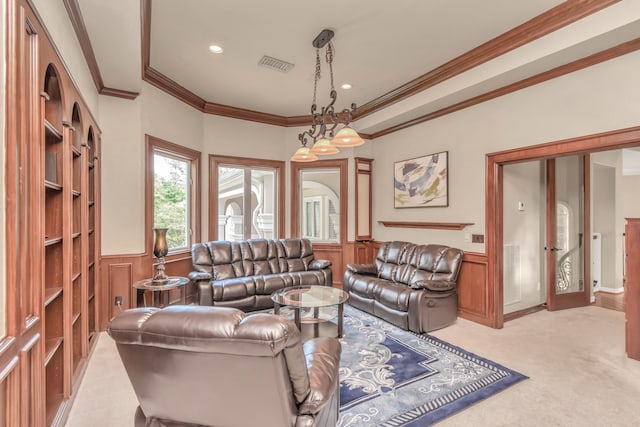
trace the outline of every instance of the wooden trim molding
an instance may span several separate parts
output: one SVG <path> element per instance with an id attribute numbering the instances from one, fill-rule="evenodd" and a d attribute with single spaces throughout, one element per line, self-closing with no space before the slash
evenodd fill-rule
<path id="1" fill-rule="evenodd" d="M 63 0 L 67 13 L 73 27 L 95 86 L 99 94 L 109 96 L 118 97 L 131 100 L 137 97 L 140 93 L 123 90 L 105 87 L 99 68 L 86 28 L 78 2 L 78 0 Z"/>
<path id="2" fill-rule="evenodd" d="M 437 229 L 452 230 L 461 230 L 468 226 L 474 225 L 474 223 L 470 223 L 440 222 L 420 222 L 398 221 L 385 221 L 379 220 L 378 223 L 386 227 L 405 228 Z"/>
<path id="3" fill-rule="evenodd" d="M 407 98 L 524 45 L 618 2 L 620 0 L 569 0 L 549 10 L 487 42 L 401 86 L 390 91 L 358 108 L 354 118 L 356 120 L 381 110 L 392 104 Z M 311 124 L 311 115 L 304 115 L 287 117 L 249 110 L 231 106 L 213 103 L 204 100 L 154 69 L 150 65 L 151 0 L 141 0 L 142 18 L 142 79 L 199 110 L 209 114 L 213 114 L 287 127 L 305 126 Z M 430 114 L 362 137 L 369 140 L 406 128 L 474 104 L 462 106 L 465 102 L 456 104 L 457 109 L 449 110 L 450 107 L 440 110 L 437 115 Z M 484 102 L 478 97 L 474 97 L 475 103 Z M 494 97 L 499 95 L 497 91 Z"/>
<path id="4" fill-rule="evenodd" d="M 283 161 L 250 158 L 229 156 L 221 156 L 209 154 L 209 217 L 208 222 L 209 236 L 208 240 L 218 240 L 217 230 L 218 224 L 218 166 L 223 165 L 227 165 L 243 167 L 270 168 L 276 170 L 277 188 L 277 238 L 282 238 L 285 234 L 285 162 Z"/>
<path id="5" fill-rule="evenodd" d="M 381 130 L 370 135 L 372 139 L 378 138 L 455 112 L 514 92 L 597 64 L 604 62 L 640 49 L 640 39 L 635 39 L 586 57 L 519 81 L 471 98 L 405 122 Z"/>
<path id="6" fill-rule="evenodd" d="M 407 98 L 471 69 L 535 40 L 613 4 L 620 0 L 569 0 L 551 9 L 483 44 L 413 80 L 363 105 L 358 110 L 355 116 L 356 119 L 364 117 L 380 110 L 392 104 Z"/>
<path id="7" fill-rule="evenodd" d="M 490 327 L 501 328 L 504 322 L 503 305 L 503 255 L 501 250 L 503 243 L 503 166 L 512 163 L 553 158 L 564 155 L 580 154 L 640 146 L 640 126 L 589 135 L 493 153 L 487 155 L 486 202 L 486 228 L 487 274 L 487 294 L 489 298 L 487 317 Z"/>

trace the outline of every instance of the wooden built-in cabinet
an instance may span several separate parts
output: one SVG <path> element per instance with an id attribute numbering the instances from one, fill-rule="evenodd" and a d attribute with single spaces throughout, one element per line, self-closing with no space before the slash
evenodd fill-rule
<path id="1" fill-rule="evenodd" d="M 7 101 L 6 230 L 7 263 L 6 334 L 0 341 L 0 400 L 0 425 L 39 427 L 63 425 L 68 414 L 69 406 L 83 373 L 100 324 L 99 247 L 99 128 L 40 21 L 27 0 L 9 0 L 7 11 Z"/>
<path id="2" fill-rule="evenodd" d="M 624 285 L 625 309 L 626 321 L 625 325 L 626 343 L 626 352 L 628 357 L 633 359 L 640 360 L 640 218 L 627 218 L 625 229 L 625 266 Z"/>

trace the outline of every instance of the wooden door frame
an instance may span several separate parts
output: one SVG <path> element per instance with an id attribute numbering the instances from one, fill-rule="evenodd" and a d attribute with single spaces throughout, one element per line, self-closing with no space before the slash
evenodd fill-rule
<path id="1" fill-rule="evenodd" d="M 640 145 L 640 126 L 562 140 L 536 145 L 487 154 L 486 173 L 486 248 L 488 263 L 488 309 L 491 327 L 502 328 L 504 323 L 503 262 L 502 246 L 503 242 L 503 165 L 535 160 L 540 160 L 575 154 L 585 154 L 602 151 L 632 147 Z M 591 209 L 585 201 L 585 210 Z"/>

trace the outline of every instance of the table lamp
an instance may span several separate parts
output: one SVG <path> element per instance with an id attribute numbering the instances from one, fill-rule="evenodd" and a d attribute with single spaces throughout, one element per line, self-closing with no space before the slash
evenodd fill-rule
<path id="1" fill-rule="evenodd" d="M 156 273 L 152 280 L 155 283 L 159 283 L 166 282 L 169 277 L 165 273 L 165 257 L 168 252 L 168 246 L 167 242 L 166 237 L 167 228 L 154 228 L 155 239 L 154 242 L 153 253 L 157 260 L 156 269 Z"/>

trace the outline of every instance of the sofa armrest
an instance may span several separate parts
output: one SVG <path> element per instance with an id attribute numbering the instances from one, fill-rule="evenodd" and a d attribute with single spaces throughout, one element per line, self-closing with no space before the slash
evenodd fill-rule
<path id="1" fill-rule="evenodd" d="M 456 282 L 447 280 L 422 280 L 414 282 L 410 286 L 414 289 L 425 289 L 433 291 L 447 291 L 452 290 L 456 288 Z"/>
<path id="2" fill-rule="evenodd" d="M 204 306 L 213 306 L 213 295 L 212 282 L 208 281 L 198 281 L 197 286 L 198 304 Z"/>
<path id="3" fill-rule="evenodd" d="M 212 274 L 205 272 L 195 271 L 193 271 L 188 274 L 189 279 L 193 282 L 195 283 L 199 281 L 210 281 L 212 278 Z"/>
<path id="4" fill-rule="evenodd" d="M 309 264 L 309 269 L 312 270 L 321 270 L 327 268 L 328 268 L 332 265 L 331 261 L 327 260 L 323 260 L 313 259 Z"/>
<path id="5" fill-rule="evenodd" d="M 377 275 L 377 269 L 375 264 L 348 264 L 346 269 L 354 273 L 358 274 Z"/>
<path id="6" fill-rule="evenodd" d="M 339 379 L 339 368 L 341 352 L 341 345 L 338 339 L 326 337 L 307 340 L 302 347 L 305 354 L 306 361 L 310 386 L 310 391 L 306 398 L 300 404 L 298 410 L 299 414 L 318 414 L 327 403 L 331 401 L 333 393 L 338 392 L 337 387 Z"/>

